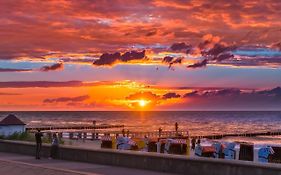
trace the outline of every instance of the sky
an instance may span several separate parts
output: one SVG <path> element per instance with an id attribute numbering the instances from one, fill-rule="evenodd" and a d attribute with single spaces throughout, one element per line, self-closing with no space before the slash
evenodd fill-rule
<path id="1" fill-rule="evenodd" d="M 281 1 L 277 0 L 166 0 L 66 0 L 46 1 L 24 0 L 1 0 L 0 5 L 0 110 L 18 111 L 25 110 L 281 110 L 281 104 L 281 23 Z"/>

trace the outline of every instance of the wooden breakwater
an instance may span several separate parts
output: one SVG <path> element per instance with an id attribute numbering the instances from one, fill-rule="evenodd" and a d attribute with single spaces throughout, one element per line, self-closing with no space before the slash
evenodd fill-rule
<path id="1" fill-rule="evenodd" d="M 224 137 L 248 137 L 265 136 L 274 136 L 281 135 L 281 131 L 266 131 L 264 132 L 258 132 L 244 133 L 240 133 L 224 134 L 210 135 L 196 136 L 192 136 L 190 137 L 197 138 L 201 138 L 216 139 L 220 139 Z"/>
<path id="2" fill-rule="evenodd" d="M 25 130 L 33 132 L 39 129 L 39 130 L 43 131 L 60 130 L 90 130 L 109 129 L 120 128 L 124 128 L 124 125 L 69 125 L 67 126 L 27 126 Z"/>
<path id="3" fill-rule="evenodd" d="M 56 132 L 61 138 L 78 139 L 84 139 L 93 140 L 100 139 L 105 136 L 109 136 L 113 137 L 120 136 L 124 135 L 124 136 L 136 138 L 144 138 L 144 137 L 160 139 L 169 138 L 194 138 L 199 139 L 197 138 L 217 139 L 221 139 L 225 137 L 246 137 L 267 136 L 274 136 L 281 135 L 281 131 L 258 132 L 248 133 L 240 133 L 228 134 L 206 135 L 189 135 L 189 133 L 185 131 L 163 131 L 160 133 L 156 131 L 152 132 L 131 132 L 127 130 L 126 129 L 125 133 L 123 129 L 118 131 L 102 130 L 75 130 L 71 131 L 71 130 L 66 131 L 52 130 L 46 131 L 44 132 L 50 135 L 51 135 L 52 132 Z"/>
<path id="4" fill-rule="evenodd" d="M 123 135 L 128 137 L 141 138 L 147 137 L 150 138 L 185 138 L 189 137 L 199 139 L 197 138 L 220 139 L 227 137 L 245 137 L 268 136 L 272 136 L 281 135 L 281 130 L 275 131 L 252 132 L 244 133 L 231 133 L 221 134 L 199 135 L 193 135 L 186 131 L 165 131 L 139 132 L 133 131 L 125 130 L 125 125 L 69 125 L 67 126 L 27 126 L 26 129 L 29 132 L 34 132 L 38 129 L 46 133 L 51 133 L 56 132 L 61 136 L 66 138 L 75 139 L 80 139 L 78 138 L 87 139 L 99 139 L 104 136 L 114 136 Z"/>

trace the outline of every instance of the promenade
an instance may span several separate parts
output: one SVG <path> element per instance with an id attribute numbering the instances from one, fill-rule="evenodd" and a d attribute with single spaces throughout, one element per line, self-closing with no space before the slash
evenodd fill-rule
<path id="1" fill-rule="evenodd" d="M 132 175 L 130 174 L 139 175 L 144 175 L 142 174 L 151 175 L 156 175 L 165 174 L 165 173 L 136 169 L 104 165 L 76 162 L 61 160 L 52 160 L 44 158 L 37 160 L 34 157 L 17 154 L 6 153 L 0 152 L 0 174 L 3 175 L 114 175 Z M 166 175 L 170 175 L 167 172 Z"/>

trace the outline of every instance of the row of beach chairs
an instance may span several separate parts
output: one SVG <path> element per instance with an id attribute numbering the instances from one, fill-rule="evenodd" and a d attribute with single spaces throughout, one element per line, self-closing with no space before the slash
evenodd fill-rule
<path id="1" fill-rule="evenodd" d="M 190 155 L 190 139 L 153 139 L 143 138 L 145 139 L 135 138 L 121 137 L 115 138 L 110 136 L 102 138 L 101 148 L 105 148 L 127 150 L 134 150 L 139 151 L 154 152 L 170 154 L 185 155 Z M 200 144 L 196 145 L 195 150 L 195 156 L 206 157 L 218 158 L 227 159 L 237 159 L 236 154 L 235 145 L 238 144 L 233 142 L 227 143 L 214 142 L 211 146 L 201 146 Z M 259 162 L 281 163 L 281 147 L 273 147 L 267 146 L 259 149 L 258 154 Z M 238 159 L 248 161 L 254 161 L 254 144 L 248 143 L 240 143 L 239 155 Z"/>

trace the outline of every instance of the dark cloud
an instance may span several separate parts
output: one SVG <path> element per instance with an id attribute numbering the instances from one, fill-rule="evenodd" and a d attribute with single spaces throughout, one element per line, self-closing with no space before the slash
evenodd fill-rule
<path id="1" fill-rule="evenodd" d="M 60 61 L 66 62 L 81 63 L 93 63 L 94 59 L 87 59 L 83 58 L 85 59 L 73 58 L 61 58 Z"/>
<path id="2" fill-rule="evenodd" d="M 99 59 L 94 61 L 93 64 L 97 66 L 104 65 L 112 65 L 120 59 L 121 55 L 119 52 L 117 52 L 113 54 L 107 53 L 102 54 Z"/>
<path id="3" fill-rule="evenodd" d="M 189 97 L 199 96 L 198 95 L 198 91 L 194 91 L 187 93 L 183 95 L 184 98 Z"/>
<path id="4" fill-rule="evenodd" d="M 234 55 L 231 53 L 223 53 L 221 54 L 220 54 L 213 58 L 213 60 L 215 60 L 219 62 L 223 61 L 224 60 L 234 58 Z"/>
<path id="5" fill-rule="evenodd" d="M 106 65 L 112 65 L 118 62 L 128 62 L 134 60 L 141 60 L 145 58 L 145 50 L 139 52 L 138 51 L 134 51 L 126 52 L 123 54 L 117 52 L 113 54 L 105 53 L 100 56 L 100 58 L 94 61 L 93 64 L 97 66 Z"/>
<path id="6" fill-rule="evenodd" d="M 208 61 L 209 60 L 205 59 L 203 61 L 190 65 L 187 66 L 187 68 L 198 68 L 205 67 L 207 65 Z"/>
<path id="7" fill-rule="evenodd" d="M 0 72 L 28 72 L 33 70 L 31 69 L 21 69 L 7 68 L 0 68 Z"/>
<path id="8" fill-rule="evenodd" d="M 92 86 L 96 85 L 103 84 L 103 82 L 99 82 L 95 83 L 96 82 L 91 83 L 87 83 L 80 81 L 67 81 L 63 82 L 45 81 L 13 81 L 9 82 L 0 82 L 0 88 L 21 88 L 38 87 L 46 88 L 51 87 L 73 87 L 88 86 Z"/>
<path id="9" fill-rule="evenodd" d="M 281 97 L 281 87 L 277 87 L 269 90 L 255 91 L 253 91 L 247 90 L 243 92 L 241 89 L 235 88 L 217 89 L 219 90 L 214 89 L 206 90 L 198 90 L 188 93 L 186 93 L 183 97 L 221 97 L 225 97 L 244 96 L 258 96 L 277 97 Z"/>
<path id="10" fill-rule="evenodd" d="M 241 92 L 240 89 L 231 88 L 229 89 L 216 90 L 214 91 L 215 90 L 208 91 L 204 91 L 201 95 L 201 96 L 208 97 L 223 96 L 235 96 L 240 95 Z"/>
<path id="11" fill-rule="evenodd" d="M 212 48 L 203 54 L 206 55 L 216 56 L 224 52 L 231 51 L 235 49 L 235 47 L 233 46 L 225 46 L 221 44 L 217 43 L 218 44 L 215 44 L 213 48 Z"/>
<path id="12" fill-rule="evenodd" d="M 258 92 L 260 94 L 270 96 L 281 97 L 281 87 L 277 87 L 275 88 L 270 90 L 266 90 Z"/>
<path id="13" fill-rule="evenodd" d="M 140 52 L 136 51 L 126 52 L 120 57 L 121 61 L 126 62 L 133 60 L 140 60 L 145 58 L 145 50 L 144 50 Z"/>
<path id="14" fill-rule="evenodd" d="M 220 37 L 212 35 L 213 34 L 208 34 L 203 36 L 203 42 L 199 43 L 198 48 L 200 50 L 201 54 L 205 59 L 201 63 L 197 63 L 193 65 L 191 65 L 191 68 L 203 67 L 207 65 L 209 63 L 214 62 L 212 61 L 220 62 L 224 60 L 230 59 L 234 57 L 235 56 L 231 53 L 236 49 L 236 46 L 232 45 L 229 45 L 229 46 L 224 43 L 223 44 L 220 40 Z"/>
<path id="15" fill-rule="evenodd" d="M 162 61 L 162 62 L 166 63 L 170 63 L 169 64 L 173 61 L 174 57 L 170 56 L 165 56 Z"/>
<path id="16" fill-rule="evenodd" d="M 171 50 L 176 51 L 186 50 L 190 50 L 192 47 L 192 45 L 187 44 L 183 42 L 179 42 L 181 43 L 176 43 L 172 44 L 171 48 L 170 46 Z"/>
<path id="17" fill-rule="evenodd" d="M 162 98 L 165 99 L 178 98 L 182 97 L 178 94 L 173 92 L 168 93 L 164 94 Z"/>
<path id="18" fill-rule="evenodd" d="M 191 93 L 187 93 L 182 97 L 188 98 L 186 106 L 192 109 L 231 109 L 248 109 L 246 110 L 253 109 L 261 110 L 268 109 L 266 110 L 273 109 L 280 109 L 281 101 L 281 88 L 277 87 L 272 89 L 259 91 L 233 88 L 222 89 L 218 90 L 212 89 L 214 90 L 197 90 Z"/>
<path id="19" fill-rule="evenodd" d="M 64 65 L 63 67 L 63 63 L 55 63 L 55 64 L 48 66 L 42 66 L 44 67 L 40 68 L 40 71 L 46 72 L 51 71 L 59 70 L 63 69 Z"/>
<path id="20" fill-rule="evenodd" d="M 90 98 L 90 96 L 86 95 L 82 96 L 72 97 L 62 97 L 51 99 L 47 99 L 43 100 L 43 103 L 52 103 L 67 102 L 73 102 L 71 103 L 75 102 L 79 102 L 84 101 Z"/>
<path id="21" fill-rule="evenodd" d="M 175 58 L 171 56 L 167 56 L 163 58 L 162 62 L 166 64 L 169 64 L 169 69 L 172 69 L 172 65 L 175 64 L 181 64 L 183 59 L 184 58 L 178 57 L 180 58 Z"/>
<path id="22" fill-rule="evenodd" d="M 133 94 L 132 94 L 127 97 L 126 98 L 126 99 L 131 100 L 138 100 L 143 99 L 156 100 L 160 99 L 160 96 L 157 95 L 151 92 L 138 92 Z"/>

